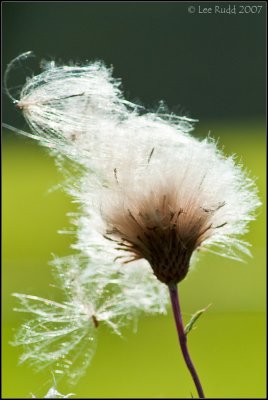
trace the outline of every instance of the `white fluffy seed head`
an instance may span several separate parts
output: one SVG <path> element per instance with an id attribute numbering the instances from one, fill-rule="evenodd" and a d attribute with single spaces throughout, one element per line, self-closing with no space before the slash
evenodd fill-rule
<path id="1" fill-rule="evenodd" d="M 190 145 L 186 144 L 181 146 L 179 152 L 173 152 L 170 148 L 170 154 L 168 158 L 162 158 L 161 149 L 155 146 L 153 154 L 147 166 L 144 158 L 144 168 L 128 168 L 127 162 L 123 168 L 117 170 L 116 184 L 105 190 L 102 197 L 102 215 L 107 224 L 106 234 L 119 245 L 130 256 L 126 260 L 145 258 L 151 265 L 158 279 L 167 284 L 176 283 L 184 278 L 188 270 L 191 257 L 194 251 L 203 246 L 210 248 L 215 251 L 220 250 L 223 255 L 239 259 L 242 253 L 248 253 L 248 245 L 240 241 L 239 236 L 247 231 L 248 222 L 254 218 L 254 211 L 259 203 L 257 198 L 255 184 L 242 172 L 240 167 L 235 165 L 233 158 L 225 158 L 216 148 L 215 144 L 209 140 Z"/>
<path id="2" fill-rule="evenodd" d="M 152 313 L 164 312 L 167 301 L 167 292 L 164 284 L 178 283 L 187 273 L 192 256 L 196 250 L 203 246 L 224 256 L 240 259 L 242 253 L 249 253 L 247 244 L 239 237 L 246 232 L 259 204 L 255 184 L 235 162 L 234 157 L 225 157 L 211 139 L 200 141 L 189 135 L 193 121 L 187 118 L 169 115 L 161 108 L 155 113 L 148 113 L 143 108 L 125 100 L 120 89 L 120 81 L 113 78 L 110 70 L 100 61 L 83 66 L 59 66 L 49 62 L 42 73 L 28 80 L 22 90 L 17 105 L 22 111 L 32 131 L 32 136 L 50 149 L 56 157 L 58 165 L 67 176 L 65 188 L 80 206 L 79 213 L 73 217 L 77 233 L 77 240 L 73 247 L 80 252 L 80 256 L 56 262 L 58 273 L 62 278 L 62 286 L 69 286 L 66 302 L 60 305 L 49 303 L 45 300 L 17 294 L 25 310 L 34 314 L 39 323 L 32 322 L 22 330 L 17 342 L 29 346 L 24 359 L 38 360 L 44 365 L 53 361 L 59 364 L 59 371 L 67 370 L 66 363 L 73 366 L 74 355 L 81 343 L 82 365 L 86 365 L 91 355 L 83 352 L 83 347 L 93 351 L 88 345 L 90 340 L 94 348 L 96 332 L 104 322 L 117 332 L 122 324 L 138 316 L 141 312 Z M 46 332 L 42 344 L 34 339 L 39 338 L 44 334 L 43 326 Z M 64 338 L 63 345 L 57 346 L 56 338 Z M 53 349 L 46 354 L 46 345 Z M 55 316 L 61 321 L 63 325 L 56 323 Z M 75 370 L 73 378 L 79 375 Z M 72 162 L 65 164 L 66 158 Z"/>

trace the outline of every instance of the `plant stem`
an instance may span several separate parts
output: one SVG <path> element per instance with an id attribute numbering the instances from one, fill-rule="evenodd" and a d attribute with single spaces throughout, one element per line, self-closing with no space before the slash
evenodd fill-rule
<path id="1" fill-rule="evenodd" d="M 179 301 L 177 286 L 176 284 L 169 285 L 169 289 L 172 307 L 173 309 L 173 313 L 175 321 L 178 334 L 180 345 L 184 359 L 192 377 L 196 387 L 200 399 L 205 397 L 201 384 L 194 366 L 192 362 L 188 351 L 187 344 L 187 337 L 184 331 L 184 328 L 182 318 Z"/>

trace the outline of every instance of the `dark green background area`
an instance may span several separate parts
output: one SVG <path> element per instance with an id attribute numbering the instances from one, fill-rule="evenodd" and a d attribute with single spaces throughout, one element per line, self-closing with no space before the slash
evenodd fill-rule
<path id="1" fill-rule="evenodd" d="M 10 91 L 17 98 L 26 77 L 38 73 L 40 60 L 47 59 L 82 61 L 99 59 L 114 67 L 114 77 L 122 79 L 124 94 L 129 101 L 137 101 L 153 110 L 157 108 L 159 100 L 164 100 L 170 110 L 199 119 L 194 135 L 205 138 L 209 131 L 228 155 L 235 153 L 256 180 L 262 202 L 266 200 L 265 147 L 265 112 L 266 6 L 264 2 L 247 4 L 262 5 L 261 14 L 235 15 L 208 15 L 188 14 L 188 6 L 198 7 L 201 3 L 143 2 L 122 3 L 94 2 L 30 3 L 6 2 L 2 4 L 3 36 L 3 68 L 13 58 L 26 51 L 33 50 L 37 60 L 29 60 L 11 71 L 8 82 Z M 23 349 L 12 347 L 9 343 L 20 325 L 28 316 L 13 312 L 16 302 L 11 296 L 12 292 L 26 293 L 60 301 L 48 264 L 54 254 L 61 256 L 71 254 L 70 244 L 75 240 L 71 235 L 59 235 L 57 231 L 71 226 L 66 213 L 76 210 L 70 199 L 59 190 L 48 192 L 62 181 L 62 177 L 45 149 L 39 147 L 37 143 L 7 131 L 3 134 L 3 394 L 7 398 L 31 397 L 32 392 L 38 397 L 43 397 L 53 382 L 50 369 L 36 375 L 34 368 L 16 365 Z M 265 253 L 265 210 L 262 206 L 245 239 L 250 243 L 253 257 L 243 263 L 204 253 L 195 267 L 179 286 L 184 320 L 188 321 L 193 312 L 213 303 L 189 337 L 189 349 L 198 370 L 208 398 L 264 398 L 266 392 L 265 367 Z M 97 352 L 87 373 L 75 387 L 69 387 L 67 379 L 58 382 L 58 391 L 65 393 L 74 392 L 78 398 L 108 397 L 169 398 L 190 398 L 195 390 L 180 353 L 170 308 L 167 315 L 158 317 L 142 316 L 137 334 L 125 329 L 123 341 L 100 326 Z M 3 99 L 3 121 L 17 128 L 28 129 L 21 115 L 4 94 Z M 201 5 L 211 7 L 221 3 L 210 2 Z"/>
<path id="2" fill-rule="evenodd" d="M 132 100 L 138 99 L 144 104 L 154 107 L 158 100 L 164 100 L 170 108 L 176 107 L 181 111 L 201 120 L 209 118 L 229 118 L 262 117 L 265 111 L 265 29 L 265 2 L 260 2 L 263 8 L 259 14 L 216 15 L 190 14 L 187 9 L 192 3 L 174 2 L 77 2 L 11 3 L 5 2 L 3 6 L 3 62 L 4 66 L 13 58 L 25 51 L 33 50 L 39 58 L 51 58 L 61 59 L 66 62 L 70 60 L 79 61 L 101 59 L 108 65 L 114 65 L 114 76 L 122 78 L 126 96 Z M 214 3 L 193 3 L 197 10 L 199 4 L 203 7 L 218 4 Z M 9 118 L 12 110 L 5 102 Z M 12 77 L 12 82 L 17 79 L 15 70 Z M 19 76 L 18 82 L 23 83 L 24 76 Z M 231 3 L 236 5 L 238 13 L 240 3 Z M 226 6 L 230 3 L 220 3 Z"/>

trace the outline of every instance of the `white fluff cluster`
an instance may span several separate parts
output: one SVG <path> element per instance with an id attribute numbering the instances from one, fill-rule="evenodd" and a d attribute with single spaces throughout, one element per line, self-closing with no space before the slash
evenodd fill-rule
<path id="1" fill-rule="evenodd" d="M 48 391 L 46 395 L 41 398 L 45 398 L 55 399 L 60 398 L 69 398 L 75 394 L 71 393 L 70 393 L 66 395 L 61 394 L 57 389 L 56 386 L 52 386 Z M 36 396 L 32 394 L 32 398 L 36 398 Z"/>
<path id="2" fill-rule="evenodd" d="M 120 335 L 122 327 L 132 322 L 135 328 L 140 313 L 165 313 L 167 300 L 166 290 L 150 272 L 148 265 L 138 264 L 123 268 L 118 264 L 105 260 L 105 248 L 101 249 L 96 246 L 95 250 L 97 255 L 100 250 L 104 259 L 98 258 L 71 256 L 61 259 L 57 259 L 53 262 L 56 274 L 56 278 L 62 289 L 65 301 L 57 302 L 30 295 L 14 293 L 21 305 L 15 311 L 31 314 L 33 318 L 22 325 L 14 340 L 14 345 L 22 345 L 26 348 L 20 359 L 20 363 L 28 361 L 37 369 L 48 367 L 53 368 L 55 374 L 67 374 L 70 382 L 75 383 L 84 372 L 90 363 L 96 348 L 98 331 L 105 324 L 114 332 Z"/>
<path id="3" fill-rule="evenodd" d="M 74 246 L 81 254 L 54 262 L 62 284 L 66 289 L 66 301 L 61 304 L 31 296 L 16 294 L 22 305 L 21 311 L 31 312 L 36 319 L 24 325 L 16 341 L 27 346 L 23 360 L 28 359 L 43 365 L 55 364 L 58 371 L 70 371 L 74 380 L 89 362 L 93 351 L 97 331 L 103 322 L 117 332 L 122 324 L 138 316 L 141 312 L 152 313 L 164 312 L 168 294 L 165 286 L 156 279 L 149 265 L 153 263 L 150 258 L 148 232 L 153 230 L 156 241 L 150 249 L 157 247 L 158 234 L 160 244 L 162 235 L 167 242 L 160 257 L 168 255 L 177 241 L 183 249 L 191 242 L 191 255 L 199 246 L 205 246 L 226 256 L 239 259 L 239 252 L 248 253 L 247 246 L 239 237 L 246 232 L 248 223 L 254 216 L 254 211 L 259 204 L 254 183 L 246 175 L 232 157 L 225 157 L 210 139 L 199 141 L 188 134 L 192 129 L 192 120 L 167 114 L 162 107 L 157 113 L 146 112 L 143 108 L 125 100 L 120 89 L 120 81 L 112 78 L 112 71 L 99 62 L 94 62 L 84 66 L 58 66 L 51 62 L 46 64 L 44 72 L 27 81 L 16 104 L 21 110 L 32 131 L 32 136 L 50 149 L 56 157 L 59 167 L 68 175 L 64 187 L 80 206 L 80 213 L 74 219 L 77 229 L 77 240 Z"/>
<path id="4" fill-rule="evenodd" d="M 63 398 L 70 398 L 70 397 L 75 395 L 74 393 L 70 393 L 65 395 L 60 393 L 57 389 L 57 385 L 56 382 L 55 377 L 52 373 L 53 377 L 54 385 L 51 387 L 50 388 L 46 394 L 41 398 L 48 398 L 52 399 Z M 32 398 L 36 398 L 37 397 L 33 394 L 32 393 Z"/>

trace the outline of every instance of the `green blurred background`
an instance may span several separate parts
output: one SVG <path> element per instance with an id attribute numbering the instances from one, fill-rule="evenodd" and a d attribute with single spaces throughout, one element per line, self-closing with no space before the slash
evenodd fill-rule
<path id="1" fill-rule="evenodd" d="M 164 100 L 171 109 L 198 119 L 195 134 L 203 138 L 210 132 L 228 154 L 236 153 L 257 180 L 261 198 L 265 202 L 265 146 L 265 2 L 261 14 L 233 15 L 207 15 L 189 14 L 187 8 L 193 4 L 196 8 L 200 3 L 31 3 L 5 2 L 3 6 L 3 66 L 20 53 L 32 49 L 37 55 L 36 65 L 29 65 L 30 70 L 38 74 L 38 63 L 42 57 L 69 60 L 101 59 L 114 66 L 114 76 L 122 78 L 126 97 L 155 109 L 159 100 Z M 48 263 L 52 258 L 51 254 L 69 255 L 72 237 L 56 233 L 70 224 L 65 214 L 75 209 L 70 199 L 59 190 L 48 192 L 63 179 L 46 151 L 30 140 L 4 130 L 3 135 L 3 263 L 2 275 L 3 315 L 2 321 L 3 345 L 2 368 L 3 398 L 30 398 L 32 392 L 38 397 L 43 397 L 53 382 L 50 370 L 36 374 L 31 367 L 16 365 L 22 350 L 8 345 L 24 317 L 12 311 L 15 303 L 10 293 L 19 292 L 57 299 Z M 247 259 L 245 264 L 207 254 L 203 254 L 195 269 L 179 287 L 185 322 L 197 310 L 211 303 L 211 307 L 198 323 L 197 329 L 190 334 L 189 347 L 208 398 L 266 398 L 265 365 L 265 325 L 265 211 L 262 207 L 246 238 L 252 245 L 253 259 Z M 195 390 L 180 354 L 174 323 L 169 309 L 168 316 L 141 318 L 137 334 L 125 330 L 123 340 L 102 328 L 99 333 L 98 348 L 90 368 L 75 387 L 70 388 L 66 380 L 58 381 L 58 390 L 63 393 L 75 392 L 78 398 L 106 397 L 189 398 Z M 19 128 L 26 128 L 24 120 L 4 95 L 3 121 Z M 23 66 L 11 73 L 9 84 L 15 98 L 29 71 Z M 205 7 L 213 3 L 201 3 Z"/>

